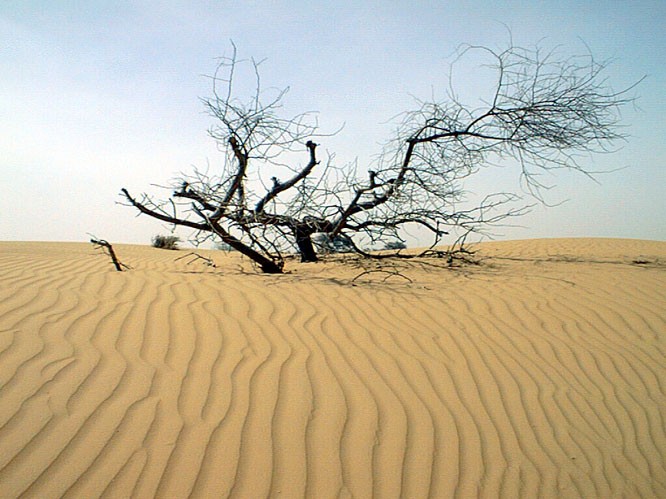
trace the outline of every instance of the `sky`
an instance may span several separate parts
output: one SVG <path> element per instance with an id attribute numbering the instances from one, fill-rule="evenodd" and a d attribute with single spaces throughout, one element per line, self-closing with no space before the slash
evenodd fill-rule
<path id="1" fill-rule="evenodd" d="M 546 180 L 555 186 L 544 195 L 550 207 L 539 205 L 511 226 L 493 229 L 495 239 L 554 237 L 612 237 L 666 240 L 666 1 L 632 1 L 362 1 L 311 2 L 292 1 L 149 1 L 1 0 L 0 15 L 0 240 L 87 241 L 91 234 L 115 242 L 148 244 L 153 235 L 169 233 L 169 228 L 120 204 L 119 190 L 158 193 L 154 184 L 165 185 L 180 172 L 220 164 L 223 157 L 206 131 L 215 121 L 206 114 L 200 99 L 211 95 L 210 78 L 218 57 L 230 54 L 232 39 L 241 56 L 261 60 L 262 83 L 268 87 L 288 88 L 286 111 L 317 111 L 323 132 L 344 128 L 336 135 L 319 139 L 320 149 L 335 153 L 337 165 L 357 160 L 361 167 L 367 167 L 394 130 L 390 118 L 415 107 L 414 98 L 445 97 L 448 71 L 457 48 L 464 43 L 503 48 L 509 41 L 508 29 L 515 45 L 556 47 L 564 54 L 591 52 L 599 59 L 613 59 L 606 76 L 614 89 L 625 88 L 645 76 L 635 91 L 636 104 L 623 109 L 622 120 L 628 138 L 616 152 L 584 159 L 586 168 L 605 171 L 594 180 L 562 171 Z M 481 73 L 471 70 L 456 74 L 455 83 L 468 94 L 488 92 Z M 492 192 L 495 182 L 512 181 L 516 173 L 510 165 L 496 171 L 495 181 L 473 186 L 474 190 Z"/>

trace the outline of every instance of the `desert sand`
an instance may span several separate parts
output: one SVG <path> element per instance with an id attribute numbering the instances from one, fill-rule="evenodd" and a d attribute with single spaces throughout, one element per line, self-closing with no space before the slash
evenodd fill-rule
<path id="1" fill-rule="evenodd" d="M 361 273 L 376 267 L 352 261 L 306 264 L 289 261 L 287 275 L 261 275 L 238 255 L 203 250 L 218 266 L 178 258 L 188 253 L 114 244 L 120 259 L 133 269 L 116 273 L 107 257 L 84 243 L 0 243 L 0 498 L 177 497 L 408 497 L 666 497 L 666 242 L 604 239 L 551 239 L 482 243 L 475 247 L 482 264 L 449 269 L 444 260 L 399 262 L 388 272 Z"/>

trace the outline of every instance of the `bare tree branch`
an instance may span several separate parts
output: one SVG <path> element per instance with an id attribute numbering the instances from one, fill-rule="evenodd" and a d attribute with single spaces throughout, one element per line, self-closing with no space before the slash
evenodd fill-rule
<path id="1" fill-rule="evenodd" d="M 538 47 L 530 49 L 509 45 L 504 51 L 470 45 L 461 47 L 459 58 L 476 51 L 488 57 L 496 78 L 490 97 L 478 107 L 462 104 L 451 84 L 447 99 L 418 101 L 415 109 L 403 113 L 392 138 L 386 144 L 376 161 L 358 173 L 356 163 L 336 167 L 332 156 L 323 164 L 317 159 L 315 138 L 320 136 L 316 114 L 308 112 L 286 117 L 281 105 L 289 90 L 263 90 L 259 69 L 261 62 L 240 60 L 232 42 L 232 55 L 221 59 L 212 79 L 212 97 L 201 100 L 216 122 L 209 132 L 224 153 L 223 165 L 217 175 L 197 171 L 178 180 L 168 200 L 155 202 L 145 195 L 138 201 L 123 188 L 124 198 L 141 213 L 167 223 L 195 229 L 198 242 L 215 236 L 250 258 L 266 272 L 282 272 L 285 253 L 296 250 L 304 262 L 318 261 L 312 237 L 322 235 L 326 244 L 376 258 L 411 258 L 415 253 L 374 253 L 366 247 L 386 247 L 387 243 L 403 240 L 404 231 L 415 230 L 431 235 L 431 245 L 419 255 L 436 254 L 435 247 L 447 238 L 479 232 L 525 213 L 530 206 L 521 200 L 524 193 L 543 202 L 542 191 L 547 188 L 539 174 L 562 168 L 594 175 L 580 160 L 581 155 L 611 151 L 623 138 L 619 110 L 634 99 L 629 95 L 634 86 L 615 92 L 604 78 L 608 62 L 595 60 L 592 55 L 566 57 Z M 521 182 L 515 192 L 503 192 L 471 198 L 466 182 L 483 169 L 507 162 L 519 165 Z M 246 69 L 250 84 L 244 86 L 240 83 Z M 242 88 L 252 89 L 243 97 Z"/>
<path id="2" fill-rule="evenodd" d="M 112 245 L 107 241 L 93 237 L 89 240 L 95 247 L 97 249 L 102 249 L 111 259 L 116 271 L 121 272 L 125 269 L 129 270 L 131 268 L 129 266 L 119 261 L 119 260 Z"/>

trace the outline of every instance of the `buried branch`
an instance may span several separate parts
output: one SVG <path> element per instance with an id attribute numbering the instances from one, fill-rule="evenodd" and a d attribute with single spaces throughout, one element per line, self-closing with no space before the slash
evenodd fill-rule
<path id="1" fill-rule="evenodd" d="M 95 244 L 95 249 L 102 249 L 103 252 L 109 255 L 117 271 L 121 272 L 125 269 L 128 270 L 132 268 L 120 262 L 114 250 L 112 245 L 107 241 L 102 239 L 91 238 L 90 241 L 94 246 Z"/>

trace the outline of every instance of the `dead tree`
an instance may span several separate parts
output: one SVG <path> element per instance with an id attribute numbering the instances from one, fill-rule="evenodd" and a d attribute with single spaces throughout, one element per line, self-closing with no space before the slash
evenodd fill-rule
<path id="1" fill-rule="evenodd" d="M 471 51 L 481 51 L 491 58 L 497 76 L 491 100 L 481 108 L 471 108 L 459 102 L 451 89 L 445 101 L 419 101 L 415 110 L 404 113 L 394 135 L 371 168 L 359 173 L 352 167 L 336 167 L 330 157 L 323 165 L 317 154 L 317 120 L 311 112 L 285 118 L 279 114 L 286 90 L 268 94 L 262 91 L 257 64 L 252 60 L 248 66 L 254 74 L 254 92 L 246 101 L 235 95 L 237 73 L 242 65 L 235 54 L 222 60 L 213 78 L 213 97 L 202 101 L 217 123 L 209 132 L 226 154 L 221 173 L 215 176 L 198 170 L 177 180 L 167 201 L 156 201 L 145 195 L 138 200 L 123 188 L 124 199 L 141 212 L 167 223 L 193 228 L 199 240 L 213 236 L 252 259 L 265 272 L 282 272 L 285 252 L 295 249 L 306 263 L 318 260 L 311 236 L 322 233 L 330 240 L 342 241 L 359 253 L 375 257 L 361 248 L 367 244 L 400 240 L 403 228 L 418 226 L 432 234 L 432 248 L 453 230 L 474 231 L 525 212 L 525 208 L 514 204 L 521 196 L 520 190 L 491 194 L 472 206 L 464 206 L 465 180 L 498 160 L 511 159 L 518 161 L 528 193 L 539 199 L 542 186 L 538 173 L 558 168 L 573 169 L 590 176 L 590 172 L 576 160 L 576 154 L 606 151 L 623 136 L 619 128 L 619 109 L 632 100 L 628 95 L 630 88 L 614 92 L 606 83 L 604 71 L 607 65 L 589 56 L 562 58 L 557 53 L 511 46 L 502 52 L 483 47 L 468 46 L 461 50 L 461 56 Z"/>

